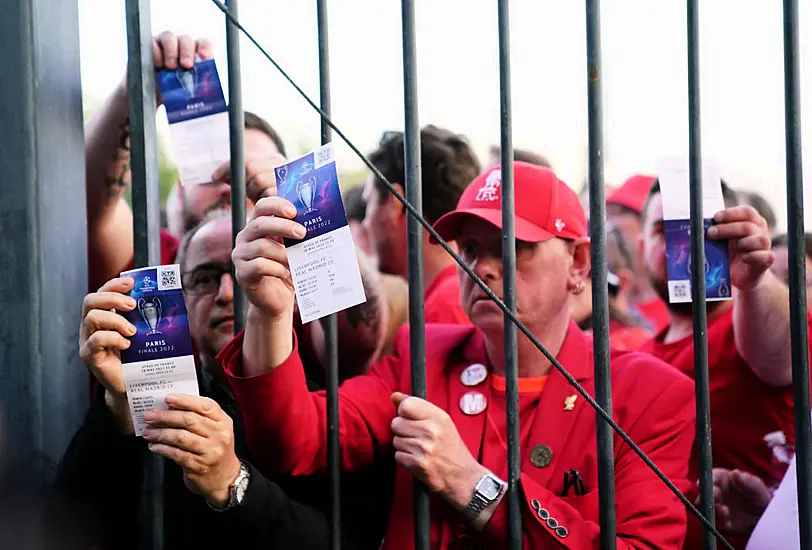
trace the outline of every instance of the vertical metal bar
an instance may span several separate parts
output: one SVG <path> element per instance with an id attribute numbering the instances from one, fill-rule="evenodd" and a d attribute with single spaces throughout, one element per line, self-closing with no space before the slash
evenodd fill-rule
<path id="1" fill-rule="evenodd" d="M 233 245 L 239 232 L 244 228 L 246 219 L 246 192 L 244 146 L 244 113 L 242 103 L 240 52 L 240 31 L 227 17 L 226 28 L 227 62 L 229 98 L 230 158 L 231 178 L 231 197 Z M 244 329 L 247 306 L 246 298 L 236 283 L 236 278 L 234 278 L 234 325 L 235 335 Z M 238 21 L 238 0 L 227 0 L 225 5 L 234 19 Z"/>
<path id="2" fill-rule="evenodd" d="M 128 87 L 130 114 L 132 188 L 132 200 L 134 219 L 134 261 L 136 268 L 160 264 L 160 211 L 158 182 L 157 139 L 155 124 L 155 85 L 149 0 L 126 0 L 126 12 L 128 55 Z M 140 515 L 139 548 L 158 550 L 163 549 L 163 496 L 164 466 L 163 459 L 157 455 L 147 452 L 144 456 L 145 475 Z"/>
<path id="3" fill-rule="evenodd" d="M 608 295 L 607 271 L 608 267 L 605 227 L 606 210 L 603 171 L 603 156 L 600 8 L 600 0 L 586 0 L 586 26 L 588 93 L 589 184 L 591 254 L 593 346 L 596 400 L 608 414 L 612 415 L 612 394 L 610 364 Z M 609 550 L 616 548 L 616 518 L 613 446 L 613 433 L 610 426 L 597 414 L 597 439 L 600 516 L 600 549 Z"/>
<path id="4" fill-rule="evenodd" d="M 800 547 L 804 550 L 812 550 L 812 438 L 810 434 L 810 381 L 808 351 L 808 338 L 805 254 L 801 124 L 800 118 L 798 50 L 798 0 L 784 0 L 783 20 L 784 40 L 785 108 L 786 166 L 787 188 L 788 238 L 791 334 L 793 373 L 797 483 L 800 536 Z"/>
<path id="5" fill-rule="evenodd" d="M 697 0 L 687 0 L 688 81 L 690 201 L 691 226 L 691 244 L 693 321 L 697 438 L 699 457 L 700 511 L 715 526 L 713 489 L 708 359 L 706 293 L 704 240 L 705 234 L 703 209 L 701 139 L 699 60 L 699 9 Z M 716 549 L 716 541 L 710 530 L 703 526 L 703 549 L 710 550 Z"/>
<path id="6" fill-rule="evenodd" d="M 498 0 L 498 35 L 500 86 L 501 166 L 503 300 L 508 309 L 515 314 L 516 308 L 516 257 L 514 211 L 514 170 L 513 165 L 511 75 L 510 71 L 509 0 Z M 509 549 L 520 550 L 522 546 L 522 506 L 519 485 L 521 460 L 520 449 L 520 431 L 518 411 L 518 382 L 517 329 L 506 314 L 504 320 L 504 351 L 506 386 L 508 488 L 507 492 Z"/>
<path id="7" fill-rule="evenodd" d="M 406 198 L 422 216 L 421 140 L 418 113 L 416 55 L 415 11 L 413 0 L 402 0 L 402 32 L 405 122 L 404 147 L 404 161 L 406 185 Z M 409 298 L 410 344 L 410 361 L 412 394 L 421 398 L 426 398 L 426 362 L 425 339 L 423 260 L 422 244 L 423 240 L 423 229 L 414 216 L 409 216 L 407 222 L 407 234 Z M 414 530 L 416 550 L 428 550 L 430 546 L 429 494 L 425 486 L 415 480 L 414 485 Z"/>
<path id="8" fill-rule="evenodd" d="M 325 332 L 326 355 L 328 359 L 327 372 L 327 420 L 328 480 L 330 487 L 329 521 L 330 525 L 330 549 L 337 550 L 341 548 L 340 449 L 338 397 L 338 334 L 336 316 L 330 315 L 324 319 L 322 324 Z M 331 104 L 329 58 L 329 42 L 327 0 L 317 0 L 317 23 L 319 62 L 320 106 L 325 115 L 331 116 Z M 321 144 L 330 143 L 332 137 L 332 129 L 323 117 L 321 123 Z"/>

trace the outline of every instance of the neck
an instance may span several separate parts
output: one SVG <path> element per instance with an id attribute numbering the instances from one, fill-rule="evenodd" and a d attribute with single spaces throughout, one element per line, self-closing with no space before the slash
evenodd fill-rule
<path id="1" fill-rule="evenodd" d="M 660 297 L 650 283 L 647 277 L 637 277 L 637 282 L 630 291 L 629 302 L 633 304 L 644 303 L 648 303 Z"/>
<path id="2" fill-rule="evenodd" d="M 517 351 L 518 374 L 519 378 L 533 378 L 547 375 L 552 367 L 551 363 L 531 341 L 527 336 L 519 332 L 517 338 L 518 342 Z M 562 348 L 569 326 L 570 318 L 566 308 L 557 318 L 546 323 L 541 327 L 528 327 L 535 336 L 553 357 L 557 356 Z M 486 352 L 495 374 L 504 376 L 506 372 L 504 341 L 504 333 L 500 332 L 497 338 L 486 337 Z"/>
<path id="3" fill-rule="evenodd" d="M 423 257 L 423 266 L 424 288 L 428 288 L 434 281 L 440 273 L 449 267 L 457 264 L 449 253 L 439 246 L 430 244 L 424 240 Z"/>
<path id="4" fill-rule="evenodd" d="M 681 340 L 693 334 L 693 315 L 691 311 L 681 312 L 669 308 L 669 317 L 670 323 L 664 338 L 663 342 L 667 344 Z M 728 302 L 717 302 L 714 307 L 708 307 L 707 314 L 707 318 L 709 322 L 728 310 L 732 305 L 732 301 Z"/>

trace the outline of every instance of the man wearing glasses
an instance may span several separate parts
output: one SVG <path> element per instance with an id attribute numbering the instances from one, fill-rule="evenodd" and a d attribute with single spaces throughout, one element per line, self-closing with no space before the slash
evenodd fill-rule
<path id="1" fill-rule="evenodd" d="M 185 237 L 178 252 L 190 330 L 197 352 L 198 377 L 201 396 L 179 396 L 178 402 L 170 403 L 171 417 L 152 427 L 173 433 L 172 441 L 149 447 L 152 452 L 167 458 L 164 488 L 166 548 L 327 548 L 329 529 L 325 513 L 327 488 L 321 479 L 267 478 L 250 464 L 238 411 L 214 357 L 233 338 L 234 324 L 230 210 L 215 211 Z M 148 432 L 143 440 L 134 436 L 123 381 L 119 350 L 126 348 L 129 322 L 112 310 L 127 311 L 133 308 L 125 295 L 132 287 L 132 279 L 116 278 L 85 298 L 80 340 L 80 356 L 101 386 L 83 424 L 63 457 L 57 476 L 57 487 L 95 514 L 96 539 L 102 548 L 134 548 L 142 486 L 142 458 L 151 440 Z M 346 547 L 375 549 L 380 545 L 390 495 L 379 487 L 391 487 L 392 464 L 361 473 L 346 482 L 355 489 L 344 494 Z M 354 308 L 356 315 L 338 315 L 339 336 L 353 343 L 343 356 L 346 361 L 352 351 L 359 357 L 359 334 L 381 332 L 379 285 L 370 269 L 361 269 L 368 301 Z M 313 348 L 317 324 L 297 325 L 297 334 Z M 322 370 L 319 361 L 309 361 L 308 374 L 317 381 Z M 311 379 L 310 389 L 320 389 Z"/>

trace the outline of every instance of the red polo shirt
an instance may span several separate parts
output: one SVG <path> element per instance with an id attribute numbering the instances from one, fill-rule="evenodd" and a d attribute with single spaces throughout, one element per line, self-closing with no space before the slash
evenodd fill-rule
<path id="1" fill-rule="evenodd" d="M 425 323 L 456 324 L 471 324 L 461 306 L 459 277 L 456 266 L 452 265 L 441 271 L 426 289 L 424 299 Z"/>
<path id="2" fill-rule="evenodd" d="M 794 443 L 793 398 L 791 386 L 779 388 L 767 384 L 759 379 L 737 350 L 734 334 L 733 311 L 732 307 L 715 318 L 709 319 L 707 335 L 708 343 L 710 406 L 713 462 L 714 467 L 743 470 L 758 476 L 771 486 L 780 482 L 788 466 L 776 460 L 764 437 L 774 432 L 783 432 L 790 444 Z M 662 343 L 665 330 L 640 349 L 666 362 L 694 379 L 693 335 L 669 344 Z M 689 531 L 684 548 L 701 548 L 699 520 L 689 520 Z M 695 443 L 689 478 L 695 484 L 687 496 L 693 501 L 698 494 L 697 483 L 699 474 Z M 738 541 L 730 541 L 736 546 Z"/>
<path id="3" fill-rule="evenodd" d="M 180 244 L 179 240 L 167 231 L 161 228 L 160 233 L 160 243 L 161 265 L 169 265 L 175 263 Z M 123 271 L 127 271 L 134 268 L 134 259 L 131 259 L 127 266 Z"/>

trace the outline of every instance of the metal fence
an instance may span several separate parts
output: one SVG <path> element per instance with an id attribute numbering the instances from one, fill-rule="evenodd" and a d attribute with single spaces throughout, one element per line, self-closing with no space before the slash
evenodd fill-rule
<path id="1" fill-rule="evenodd" d="M 694 332 L 697 426 L 700 467 L 701 510 L 697 509 L 661 474 L 612 419 L 603 168 L 601 77 L 600 0 L 586 0 L 590 215 L 592 254 L 595 393 L 594 400 L 516 318 L 515 246 L 503 246 L 504 298 L 501 302 L 447 246 L 421 215 L 421 169 L 417 87 L 415 9 L 413 0 L 402 0 L 402 17 L 406 194 L 403 198 L 330 119 L 330 87 L 326 0 L 317 0 L 320 89 L 319 105 L 307 96 L 239 22 L 237 0 L 213 1 L 224 14 L 227 30 L 233 229 L 235 238 L 245 221 L 243 122 L 240 81 L 239 36 L 243 32 L 322 117 L 321 143 L 330 141 L 335 131 L 403 204 L 408 213 L 409 304 L 412 388 L 415 396 L 426 397 L 425 340 L 423 306 L 422 231 L 428 230 L 505 313 L 505 356 L 507 387 L 508 489 L 507 500 L 511 549 L 522 548 L 521 504 L 519 490 L 520 463 L 516 342 L 519 330 L 528 337 L 596 411 L 599 466 L 600 539 L 602 550 L 616 547 L 613 447 L 613 431 L 632 447 L 704 524 L 703 548 L 715 548 L 717 541 L 730 548 L 714 527 L 708 376 L 707 321 L 705 297 L 699 93 L 698 0 L 687 0 L 690 181 L 693 270 Z M 807 332 L 798 61 L 798 1 L 784 0 L 784 48 L 787 198 L 794 395 L 801 548 L 812 550 L 812 441 L 810 437 L 809 373 Z M 126 0 L 136 267 L 159 263 L 157 169 L 153 63 L 148 0 Z M 503 221 L 503 243 L 515 243 L 511 123 L 511 86 L 508 0 L 498 0 Z M 338 549 L 340 542 L 337 342 L 335 318 L 326 321 L 328 368 L 328 470 L 331 490 L 330 503 L 331 548 Z M 162 549 L 161 461 L 146 458 L 148 476 L 143 547 Z M 429 548 L 429 502 L 427 490 L 416 482 L 414 508 L 416 549 Z M 245 299 L 235 288 L 235 329 L 244 328 Z"/>

